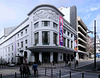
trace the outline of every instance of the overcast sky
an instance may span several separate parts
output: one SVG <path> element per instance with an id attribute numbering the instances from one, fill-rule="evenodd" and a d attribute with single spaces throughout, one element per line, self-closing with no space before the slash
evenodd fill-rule
<path id="1" fill-rule="evenodd" d="M 74 4 L 77 8 L 77 12 L 79 17 L 81 17 L 84 22 L 88 28 L 88 29 L 93 30 L 93 21 L 96 20 L 97 20 L 97 32 L 99 35 L 100 38 L 100 0 L 0 0 L 0 31 L 2 28 L 14 26 L 18 26 L 26 17 L 27 19 L 27 14 L 36 6 L 40 4 L 49 4 L 53 5 L 58 8 L 63 7 L 67 7 L 74 6 Z"/>

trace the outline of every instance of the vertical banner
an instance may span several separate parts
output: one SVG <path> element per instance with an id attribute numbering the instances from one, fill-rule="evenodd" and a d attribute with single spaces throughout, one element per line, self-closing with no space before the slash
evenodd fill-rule
<path id="1" fill-rule="evenodd" d="M 78 48 L 77 39 L 77 36 L 74 36 L 74 48 L 77 52 Z"/>
<path id="2" fill-rule="evenodd" d="M 63 46 L 63 19 L 60 15 L 59 18 L 59 45 Z"/>

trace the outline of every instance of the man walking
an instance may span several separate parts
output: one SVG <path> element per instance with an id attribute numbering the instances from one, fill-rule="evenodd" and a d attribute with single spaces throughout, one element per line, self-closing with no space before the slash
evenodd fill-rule
<path id="1" fill-rule="evenodd" d="M 37 72 L 36 74 L 37 70 L 37 65 L 35 61 L 32 67 L 32 68 L 34 71 L 34 76 L 36 77 Z"/>
<path id="2" fill-rule="evenodd" d="M 24 78 L 24 68 L 23 63 L 20 67 L 19 71 L 20 71 L 21 78 Z"/>

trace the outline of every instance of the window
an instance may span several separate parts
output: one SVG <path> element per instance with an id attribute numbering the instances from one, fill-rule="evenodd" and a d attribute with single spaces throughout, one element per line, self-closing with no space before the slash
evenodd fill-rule
<path id="1" fill-rule="evenodd" d="M 23 30 L 21 33 L 21 36 L 23 36 Z"/>
<path id="2" fill-rule="evenodd" d="M 27 44 L 27 40 L 25 40 L 25 44 Z"/>
<path id="3" fill-rule="evenodd" d="M 69 39 L 67 39 L 67 46 L 69 49 Z"/>
<path id="4" fill-rule="evenodd" d="M 23 40 L 21 43 L 21 48 L 23 48 Z"/>
<path id="5" fill-rule="evenodd" d="M 53 43 L 57 45 L 57 34 L 55 33 L 53 33 Z"/>
<path id="6" fill-rule="evenodd" d="M 13 50 L 13 44 L 12 46 L 12 52 Z"/>
<path id="7" fill-rule="evenodd" d="M 39 23 L 38 22 L 34 24 L 34 28 L 38 28 Z"/>
<path id="8" fill-rule="evenodd" d="M 43 45 L 49 45 L 50 37 L 50 32 L 48 31 L 43 31 L 42 34 L 42 41 Z"/>
<path id="9" fill-rule="evenodd" d="M 64 34 L 66 34 L 66 30 L 64 28 L 63 32 L 64 30 Z"/>
<path id="10" fill-rule="evenodd" d="M 66 46 L 66 38 L 63 37 L 63 46 Z"/>
<path id="11" fill-rule="evenodd" d="M 38 44 L 38 40 L 39 36 L 38 38 L 38 32 L 34 34 L 35 44 L 35 45 Z"/>
<path id="12" fill-rule="evenodd" d="M 26 51 L 27 50 L 27 46 L 25 46 Z"/>
<path id="13" fill-rule="evenodd" d="M 73 34 L 71 34 L 71 39 L 73 36 Z"/>
<path id="14" fill-rule="evenodd" d="M 73 48 L 73 41 L 71 41 L 71 48 Z"/>
<path id="15" fill-rule="evenodd" d="M 18 37 L 19 39 L 19 35 L 18 33 Z"/>
<path id="16" fill-rule="evenodd" d="M 10 47 L 8 47 L 8 52 L 10 52 Z"/>
<path id="17" fill-rule="evenodd" d="M 68 37 L 70 33 L 68 31 L 67 33 Z"/>
<path id="18" fill-rule="evenodd" d="M 27 33 L 27 29 L 25 29 L 25 33 Z"/>
<path id="19" fill-rule="evenodd" d="M 42 21 L 42 25 L 45 26 L 50 26 L 50 22 L 48 21 Z"/>
<path id="20" fill-rule="evenodd" d="M 19 47 L 19 42 L 18 45 Z"/>
<path id="21" fill-rule="evenodd" d="M 54 23 L 53 23 L 53 28 L 56 28 L 57 30 L 58 24 Z"/>

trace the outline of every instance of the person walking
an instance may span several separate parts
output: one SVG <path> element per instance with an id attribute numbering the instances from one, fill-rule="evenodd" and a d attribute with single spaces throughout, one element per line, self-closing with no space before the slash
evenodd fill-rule
<path id="1" fill-rule="evenodd" d="M 37 71 L 37 65 L 35 61 L 32 67 L 32 68 L 34 72 L 34 76 L 36 77 Z"/>
<path id="2" fill-rule="evenodd" d="M 20 67 L 19 71 L 20 71 L 21 78 L 24 78 L 24 68 L 23 63 Z"/>
<path id="3" fill-rule="evenodd" d="M 76 62 L 75 66 L 78 67 L 78 60 L 76 60 Z"/>
<path id="4" fill-rule="evenodd" d="M 25 65 L 25 76 L 26 78 L 29 77 L 30 70 L 28 65 Z"/>

